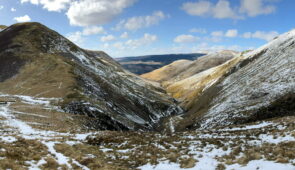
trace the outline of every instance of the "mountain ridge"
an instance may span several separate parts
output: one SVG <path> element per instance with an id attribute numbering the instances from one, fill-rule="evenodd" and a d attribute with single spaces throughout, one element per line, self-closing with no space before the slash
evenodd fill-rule
<path id="1" fill-rule="evenodd" d="M 132 130 L 136 129 L 149 130 L 155 130 L 157 125 L 161 118 L 173 114 L 177 114 L 182 112 L 181 108 L 176 105 L 174 100 L 166 95 L 162 89 L 142 80 L 141 78 L 125 70 L 115 61 L 105 53 L 86 50 L 81 49 L 57 33 L 38 23 L 23 23 L 13 25 L 1 32 L 0 33 L 0 39 L 6 41 L 1 41 L 0 58 L 4 67 L 1 67 L 2 76 L 1 91 L 10 94 L 19 94 L 40 97 L 62 98 L 60 105 L 64 111 L 76 114 L 82 114 L 93 118 L 92 127 L 113 130 Z M 11 67 L 11 64 L 17 61 L 17 67 Z"/>

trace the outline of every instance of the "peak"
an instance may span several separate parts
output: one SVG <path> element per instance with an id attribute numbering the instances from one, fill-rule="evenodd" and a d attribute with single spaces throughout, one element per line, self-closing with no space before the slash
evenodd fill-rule
<path id="1" fill-rule="evenodd" d="M 61 35 L 55 31 L 37 22 L 27 22 L 25 23 L 18 23 L 10 26 L 6 29 L 0 33 L 0 45 L 4 48 L 19 47 L 23 50 L 38 53 L 44 53 L 60 51 L 61 48 L 70 48 L 75 50 L 79 48 L 74 44 Z"/>
<path id="2" fill-rule="evenodd" d="M 46 27 L 44 25 L 38 22 L 24 22 L 22 23 L 18 23 L 11 25 L 12 27 L 23 26 L 34 27 L 32 26 L 37 27 Z"/>
<path id="3" fill-rule="evenodd" d="M 7 33 L 9 32 L 10 36 L 10 37 L 14 37 L 18 35 L 24 34 L 28 34 L 37 35 L 37 33 L 40 37 L 40 33 L 49 32 L 55 32 L 44 25 L 41 24 L 37 22 L 26 22 L 24 23 L 20 23 L 14 24 L 8 27 L 4 26 L 2 27 L 5 28 L 9 28 L 4 31 Z M 1 25 L 0 27 L 1 29 Z"/>
<path id="4" fill-rule="evenodd" d="M 247 53 L 245 55 L 246 58 L 252 57 L 257 55 L 258 54 L 267 50 L 272 51 L 276 51 L 277 49 L 277 48 L 281 47 L 285 48 L 289 48 L 288 44 L 292 44 L 295 38 L 295 29 L 294 29 L 290 31 L 280 35 L 276 37 L 272 40 L 266 44 L 257 49 Z"/>
<path id="5" fill-rule="evenodd" d="M 26 22 L 24 23 L 20 23 L 14 24 L 8 27 L 9 28 L 11 28 L 8 30 L 15 30 L 28 31 L 32 32 L 33 31 L 39 31 L 43 30 L 48 31 L 52 31 L 52 32 L 54 31 L 50 29 L 46 26 L 40 23 L 36 22 Z"/>

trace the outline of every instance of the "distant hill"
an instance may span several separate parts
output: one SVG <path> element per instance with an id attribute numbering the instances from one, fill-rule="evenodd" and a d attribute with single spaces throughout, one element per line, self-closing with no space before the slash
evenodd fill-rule
<path id="1" fill-rule="evenodd" d="M 133 57 L 128 57 L 118 58 L 116 59 L 123 67 L 131 72 L 139 75 L 147 73 L 160 68 L 173 62 L 177 60 L 195 60 L 200 57 L 205 55 L 207 54 L 197 53 L 193 53 L 189 54 L 176 54 L 156 55 L 152 55 Z"/>
<path id="2" fill-rule="evenodd" d="M 5 29 L 6 28 L 8 27 L 4 25 L 0 25 L 0 31 Z"/>
<path id="3" fill-rule="evenodd" d="M 238 52 L 226 50 L 210 54 L 200 57 L 196 60 L 193 61 L 189 60 L 180 60 L 174 61 L 174 62 L 159 69 L 152 71 L 152 72 L 141 75 L 141 77 L 154 81 L 160 82 L 165 87 L 166 87 L 170 84 L 185 79 L 203 71 L 207 70 L 211 68 L 219 65 L 231 59 L 237 55 L 238 55 Z"/>

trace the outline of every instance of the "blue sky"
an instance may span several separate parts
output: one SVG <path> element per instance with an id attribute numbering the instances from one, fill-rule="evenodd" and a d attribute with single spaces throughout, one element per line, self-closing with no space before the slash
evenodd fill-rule
<path id="1" fill-rule="evenodd" d="M 33 21 L 40 22 L 49 27 L 57 31 L 85 49 L 102 50 L 114 57 L 132 56 L 152 54 L 181 53 L 216 51 L 224 49 L 239 50 L 239 51 L 256 48 L 268 42 L 279 34 L 283 33 L 295 28 L 295 24 L 294 20 L 295 16 L 295 0 L 0 0 L 0 24 L 9 25 L 19 22 Z"/>

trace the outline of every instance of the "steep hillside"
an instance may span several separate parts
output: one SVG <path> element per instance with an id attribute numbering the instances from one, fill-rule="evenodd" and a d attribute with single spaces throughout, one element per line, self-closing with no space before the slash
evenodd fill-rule
<path id="1" fill-rule="evenodd" d="M 244 58 L 223 77 L 204 90 L 199 98 L 195 100 L 189 113 L 181 124 L 191 127 L 198 128 L 210 128 L 220 126 L 229 126 L 227 125 L 246 123 L 276 117 L 286 116 L 295 114 L 294 100 L 295 82 L 295 29 L 280 36 L 268 44 L 252 52 L 250 52 L 240 57 Z"/>
<path id="2" fill-rule="evenodd" d="M 162 83 L 168 93 L 175 98 L 181 101 L 181 105 L 188 110 L 195 106 L 194 105 L 195 100 L 198 99 L 199 95 L 205 90 L 217 82 L 228 73 L 230 69 L 234 67 L 239 61 L 243 60 L 244 56 L 238 56 L 238 53 L 236 53 L 236 57 L 228 61 L 223 64 L 217 66 L 206 70 L 196 74 L 193 74 L 187 78 L 178 80 L 167 81 Z M 181 75 L 183 76 L 187 76 L 191 74 L 190 72 L 184 72 L 186 73 Z M 195 69 L 198 70 L 198 68 Z"/>
<path id="3" fill-rule="evenodd" d="M 196 74 L 209 69 L 216 66 L 220 65 L 238 55 L 240 53 L 232 51 L 227 50 L 216 53 L 215 53 L 210 54 L 200 57 L 194 61 L 190 62 L 187 62 L 180 60 L 156 70 L 153 71 L 149 73 L 143 74 L 141 77 L 151 80 L 160 82 L 163 84 L 164 88 L 173 83 L 190 77 Z"/>
<path id="4" fill-rule="evenodd" d="M 206 54 L 194 53 L 192 54 L 177 54 L 157 55 L 153 55 L 134 57 L 130 57 L 118 58 L 116 59 L 123 67 L 131 72 L 139 75 L 147 73 L 160 68 L 173 62 L 179 60 L 194 60 Z"/>
<path id="5" fill-rule="evenodd" d="M 4 94 L 17 95 L 23 95 L 42 98 L 43 97 L 57 99 L 56 106 L 66 112 L 76 114 L 86 115 L 92 119 L 85 125 L 91 128 L 99 129 L 118 130 L 155 130 L 159 121 L 164 117 L 175 114 L 180 114 L 182 111 L 175 103 L 173 99 L 168 97 L 161 88 L 154 86 L 129 72 L 124 70 L 120 65 L 103 52 L 91 51 L 84 50 L 78 47 L 57 33 L 38 23 L 25 23 L 21 24 L 16 24 L 11 26 L 0 33 L 0 92 Z"/>

